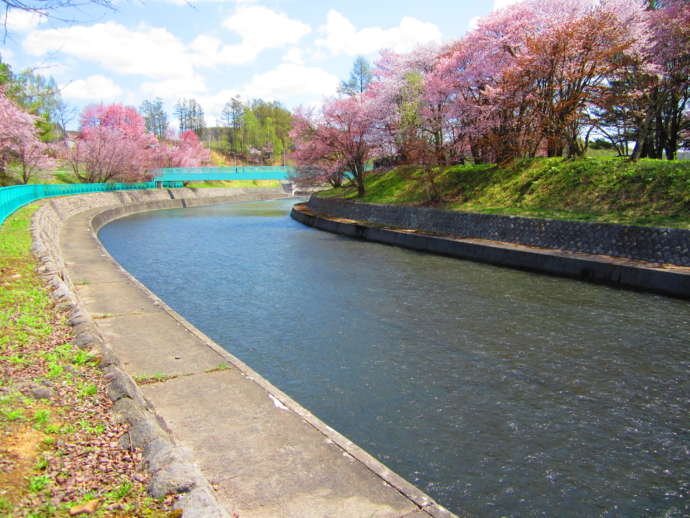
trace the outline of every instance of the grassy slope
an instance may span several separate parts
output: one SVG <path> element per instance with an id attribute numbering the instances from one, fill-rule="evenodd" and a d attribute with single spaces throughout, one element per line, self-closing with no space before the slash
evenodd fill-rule
<path id="1" fill-rule="evenodd" d="M 117 447 L 117 438 L 126 431 L 109 411 L 110 403 L 106 395 L 102 372 L 95 367 L 97 359 L 69 343 L 73 336 L 64 316 L 53 304 L 43 281 L 36 272 L 36 262 L 30 251 L 31 237 L 29 230 L 30 219 L 37 206 L 33 204 L 19 210 L 0 226 L 0 517 L 30 516 L 51 517 L 69 516 L 69 510 L 88 501 L 97 508 L 92 516 L 123 516 L 162 517 L 172 516 L 167 503 L 155 501 L 145 495 L 144 485 L 147 475 L 137 472 L 141 454 Z M 38 399 L 33 391 L 36 386 L 52 392 L 50 399 Z"/>
<path id="2" fill-rule="evenodd" d="M 616 158 L 590 158 L 579 160 L 545 158 L 518 162 L 506 167 L 498 167 L 491 165 L 464 165 L 435 170 L 435 179 L 443 198 L 435 206 L 455 210 L 551 218 L 690 228 L 690 161 L 676 161 L 642 160 L 636 163 Z M 400 167 L 389 171 L 371 174 L 366 182 L 367 192 L 360 200 L 375 203 L 429 205 L 428 182 L 420 169 L 415 167 Z M 320 196 L 331 197 L 357 198 L 353 188 L 341 188 L 323 192 Z"/>

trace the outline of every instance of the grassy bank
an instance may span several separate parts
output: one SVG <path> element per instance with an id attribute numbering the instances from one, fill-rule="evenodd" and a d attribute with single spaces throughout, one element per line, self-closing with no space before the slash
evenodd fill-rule
<path id="1" fill-rule="evenodd" d="M 357 200 L 376 203 L 422 205 L 456 210 L 548 218 L 690 228 L 690 161 L 678 161 L 642 160 L 636 163 L 616 158 L 590 158 L 578 160 L 555 158 L 542 158 L 517 162 L 505 167 L 484 164 L 456 166 L 433 169 L 431 174 L 425 174 L 420 167 L 400 167 L 384 172 L 374 172 L 366 179 L 366 195 Z M 323 191 L 320 196 L 356 199 L 356 190 L 351 187 Z M 431 178 L 440 198 L 433 203 Z"/>
<path id="2" fill-rule="evenodd" d="M 0 517 L 62 517 L 82 511 L 92 516 L 117 516 L 168 517 L 177 515 L 170 509 L 171 499 L 157 502 L 146 495 L 147 474 L 137 471 L 142 459 L 138 451 L 120 447 L 119 440 L 126 432 L 126 426 L 117 422 L 111 412 L 102 373 L 96 366 L 98 358 L 70 344 L 72 336 L 64 314 L 55 307 L 43 282 L 36 271 L 37 263 L 30 251 L 31 239 L 29 231 L 30 217 L 37 207 L 33 204 L 16 212 L 0 228 Z"/>

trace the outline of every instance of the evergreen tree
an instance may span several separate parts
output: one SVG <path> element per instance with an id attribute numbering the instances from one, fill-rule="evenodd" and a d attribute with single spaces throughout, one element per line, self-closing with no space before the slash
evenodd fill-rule
<path id="1" fill-rule="evenodd" d="M 370 64 L 364 57 L 358 56 L 355 61 L 349 78 L 347 81 L 341 81 L 339 88 L 340 93 L 351 96 L 354 95 L 361 94 L 365 91 L 372 80 L 372 73 Z"/>
<path id="2" fill-rule="evenodd" d="M 44 143 L 57 139 L 56 133 L 61 133 L 60 114 L 67 108 L 61 98 L 59 89 L 54 79 L 35 73 L 32 69 L 27 69 L 19 73 L 14 73 L 9 65 L 0 62 L 0 83 L 3 87 L 5 95 L 14 102 L 22 109 L 35 116 L 35 123 L 39 137 Z"/>

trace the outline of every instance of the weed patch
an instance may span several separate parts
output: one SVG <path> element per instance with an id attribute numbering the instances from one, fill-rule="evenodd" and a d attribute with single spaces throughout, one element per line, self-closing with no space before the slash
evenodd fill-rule
<path id="1" fill-rule="evenodd" d="M 128 432 L 125 424 L 116 421 L 110 410 L 112 405 L 105 392 L 105 382 L 91 355 L 71 344 L 73 338 L 65 316 L 54 307 L 43 281 L 37 272 L 35 260 L 30 252 L 31 239 L 29 228 L 31 215 L 36 209 L 35 204 L 20 209 L 0 227 L 0 409 L 0 517 L 30 516 L 34 517 L 65 517 L 80 506 L 99 517 L 130 516 L 157 518 L 173 516 L 171 509 L 174 497 L 159 501 L 147 496 L 144 488 L 149 476 L 140 470 L 142 460 L 140 451 L 119 447 L 120 437 Z"/>
<path id="2" fill-rule="evenodd" d="M 164 382 L 179 377 L 176 375 L 167 375 L 160 373 L 155 374 L 146 376 L 135 376 L 134 379 L 137 383 L 141 385 Z"/>

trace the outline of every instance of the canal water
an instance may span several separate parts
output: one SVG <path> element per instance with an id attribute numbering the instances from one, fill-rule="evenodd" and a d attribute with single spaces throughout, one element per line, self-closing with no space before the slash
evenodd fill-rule
<path id="1" fill-rule="evenodd" d="M 415 252 L 346 238 L 305 227 L 289 218 L 290 200 L 150 212 L 112 222 L 99 233 L 103 244 L 123 266 L 201 330 L 324 420 L 449 508 L 479 517 L 586 516 L 688 516 L 690 479 L 689 386 L 690 306 L 688 302 Z"/>

